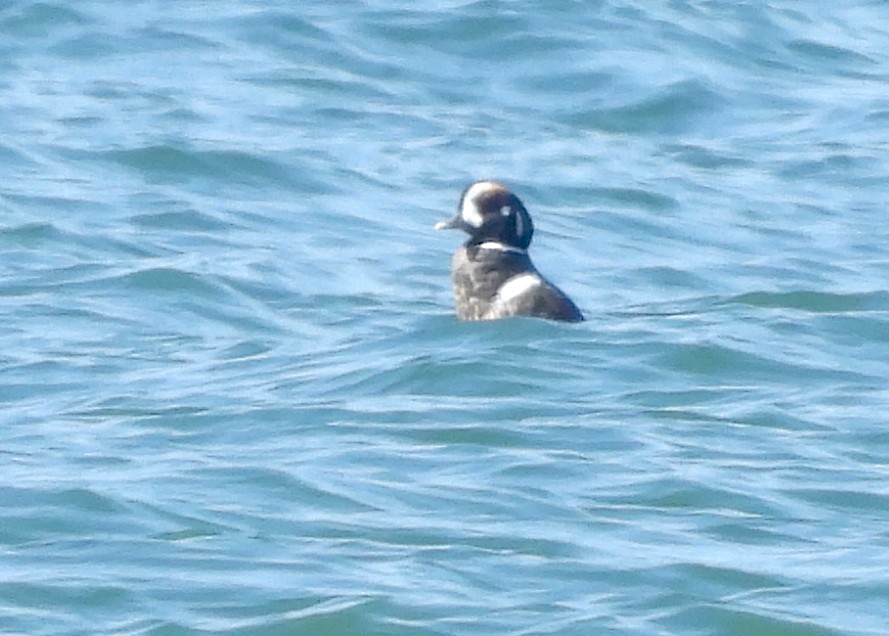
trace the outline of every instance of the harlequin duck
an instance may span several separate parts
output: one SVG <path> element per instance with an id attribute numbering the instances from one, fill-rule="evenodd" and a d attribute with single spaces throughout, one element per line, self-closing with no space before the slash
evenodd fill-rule
<path id="1" fill-rule="evenodd" d="M 500 183 L 486 180 L 471 184 L 462 193 L 456 216 L 449 220 L 436 223 L 435 229 L 462 229 L 471 236 L 456 252 L 452 260 L 452 278 L 457 314 L 462 320 L 487 320 L 515 316 L 527 316 L 563 321 L 580 321 L 584 318 L 577 306 L 561 290 L 541 276 L 532 263 L 527 253 L 533 234 L 533 225 L 529 214 L 519 198 Z"/>

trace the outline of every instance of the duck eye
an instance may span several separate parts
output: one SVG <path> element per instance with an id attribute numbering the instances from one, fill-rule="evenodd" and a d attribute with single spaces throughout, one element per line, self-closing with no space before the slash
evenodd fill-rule
<path id="1" fill-rule="evenodd" d="M 504 206 L 500 208 L 500 214 L 505 217 L 510 215 L 513 209 L 509 206 Z"/>

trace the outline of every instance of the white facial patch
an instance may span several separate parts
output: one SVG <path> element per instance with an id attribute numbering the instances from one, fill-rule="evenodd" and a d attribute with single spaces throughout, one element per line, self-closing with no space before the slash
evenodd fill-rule
<path id="1" fill-rule="evenodd" d="M 518 297 L 537 286 L 541 283 L 541 279 L 537 276 L 533 274 L 521 274 L 510 279 L 499 288 L 497 295 L 501 302 L 507 302 Z"/>
<path id="2" fill-rule="evenodd" d="M 483 217 L 474 201 L 467 195 L 464 199 L 461 211 L 461 217 L 470 226 L 477 228 L 481 227 L 483 223 Z"/>
<path id="3" fill-rule="evenodd" d="M 504 188 L 500 184 L 490 181 L 481 181 L 472 185 L 466 192 L 463 198 L 460 214 L 463 220 L 469 225 L 476 228 L 482 227 L 484 220 L 476 202 L 477 198 L 483 193 L 493 190 L 500 190 Z"/>

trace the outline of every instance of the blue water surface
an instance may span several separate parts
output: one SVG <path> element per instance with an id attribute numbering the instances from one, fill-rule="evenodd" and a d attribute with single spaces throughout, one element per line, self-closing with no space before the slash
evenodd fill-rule
<path id="1" fill-rule="evenodd" d="M 234 635 L 287 634 L 462 635 L 712 634 L 822 636 L 889 634 L 889 228 L 889 6 L 873 0 L 752 3 L 500 0 L 261 2 L 9 0 L 0 5 L 0 625 L 3 634 Z M 576 326 L 530 319 L 461 324 L 453 314 L 448 268 L 460 238 L 431 228 L 453 212 L 462 188 L 479 178 L 498 178 L 514 189 L 535 217 L 534 262 L 581 305 L 589 320 Z"/>

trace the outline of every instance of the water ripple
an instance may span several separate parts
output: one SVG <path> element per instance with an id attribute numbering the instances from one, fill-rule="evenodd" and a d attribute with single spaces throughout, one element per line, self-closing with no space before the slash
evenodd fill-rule
<path id="1" fill-rule="evenodd" d="M 889 336 L 885 156 L 887 29 L 876 4 L 692 3 L 655 4 L 444 0 L 433 7 L 353 1 L 340 5 L 180 4 L 16 0 L 0 8 L 4 136 L 0 149 L 0 373 L 3 632 L 32 634 L 327 633 L 428 634 L 746 633 L 859 635 L 884 633 L 887 595 L 886 385 Z M 582 305 L 589 320 L 572 326 L 525 319 L 468 325 L 454 318 L 447 268 L 459 237 L 432 231 L 433 222 L 453 212 L 465 183 L 484 177 L 503 179 L 520 195 L 535 218 L 534 262 Z"/>

